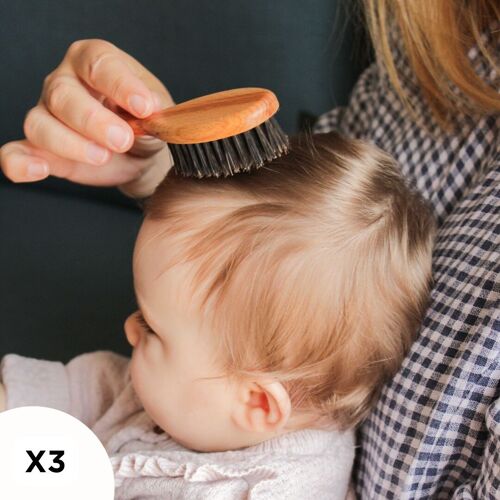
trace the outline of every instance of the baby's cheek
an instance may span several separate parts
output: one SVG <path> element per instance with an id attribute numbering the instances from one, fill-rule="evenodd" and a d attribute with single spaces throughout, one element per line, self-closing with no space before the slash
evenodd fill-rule
<path id="1" fill-rule="evenodd" d="M 223 385 L 214 381 L 196 381 L 191 383 L 189 388 L 186 392 L 185 399 L 185 408 L 188 410 L 189 418 L 198 422 L 210 419 L 217 418 L 225 406 L 230 394 L 225 392 Z"/>
<path id="2" fill-rule="evenodd" d="M 134 350 L 130 364 L 130 373 L 132 382 L 134 389 L 144 406 L 146 406 L 148 400 L 152 399 L 154 395 L 154 389 L 155 385 L 152 380 L 151 365 L 146 354 L 143 349 L 137 348 Z"/>
<path id="3" fill-rule="evenodd" d="M 189 396 L 188 399 L 188 403 L 193 407 L 209 407 L 209 405 L 213 404 L 213 391 L 209 383 L 202 381 L 196 381 L 191 384 L 188 392 Z"/>
<path id="4" fill-rule="evenodd" d="M 138 353 L 136 348 L 132 355 L 130 363 L 130 375 L 133 387 L 137 394 L 140 396 L 141 381 L 140 362 L 138 358 Z"/>
<path id="5" fill-rule="evenodd" d="M 160 420 L 165 420 L 168 416 L 169 402 L 172 398 L 169 389 L 168 378 L 163 361 L 156 356 L 153 352 L 149 352 L 145 345 L 140 348 L 135 348 L 130 365 L 130 370 L 133 386 L 144 408 L 149 415 L 159 425 L 161 425 Z"/>

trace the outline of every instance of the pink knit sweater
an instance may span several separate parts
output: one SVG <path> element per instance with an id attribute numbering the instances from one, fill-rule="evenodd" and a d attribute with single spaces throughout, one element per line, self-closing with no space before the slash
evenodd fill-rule
<path id="1" fill-rule="evenodd" d="M 160 498 L 165 499 L 213 500 L 246 499 L 345 499 L 354 453 L 353 434 L 311 429 L 292 432 L 250 447 L 234 451 L 202 453 L 184 448 L 159 429 L 144 411 L 131 385 L 128 359 L 110 352 L 96 352 L 78 356 L 65 365 L 58 362 L 31 359 L 12 354 L 4 357 L 0 366 L 0 377 L 5 385 L 7 409 L 31 405 L 45 406 L 65 411 L 85 423 L 99 438 L 108 452 L 115 473 L 116 499 Z"/>

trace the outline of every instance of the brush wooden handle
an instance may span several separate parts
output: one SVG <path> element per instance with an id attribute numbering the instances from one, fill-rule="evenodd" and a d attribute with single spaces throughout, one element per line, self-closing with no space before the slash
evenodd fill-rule
<path id="1" fill-rule="evenodd" d="M 274 93 L 266 89 L 258 88 L 241 88 L 216 93 L 193 99 L 155 113 L 144 119 L 137 118 L 124 111 L 118 114 L 130 124 L 136 135 L 150 135 L 172 144 L 188 144 L 201 143 L 218 140 L 243 133 L 261 124 L 273 116 L 279 108 L 279 103 Z"/>

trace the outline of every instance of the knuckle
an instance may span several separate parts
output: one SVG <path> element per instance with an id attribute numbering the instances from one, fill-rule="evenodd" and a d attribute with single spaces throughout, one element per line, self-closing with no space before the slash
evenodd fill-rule
<path id="1" fill-rule="evenodd" d="M 88 40 L 89 44 L 91 44 L 95 49 L 104 50 L 113 50 L 115 47 L 112 43 L 106 40 L 102 39 L 99 39 L 95 38 L 97 39 L 92 39 Z"/>
<path id="2" fill-rule="evenodd" d="M 69 93 L 68 90 L 68 85 L 64 77 L 60 76 L 54 78 L 48 86 L 46 92 L 46 96 L 45 101 L 47 106 L 49 110 L 55 114 L 59 114 L 63 109 L 67 101 Z"/>
<path id="3" fill-rule="evenodd" d="M 106 50 L 97 50 L 91 55 L 89 59 L 87 72 L 88 74 L 88 78 L 90 82 L 93 86 L 97 84 L 98 75 L 99 69 L 104 60 L 105 60 L 111 56 L 110 52 Z"/>
<path id="4" fill-rule="evenodd" d="M 117 47 L 108 41 L 101 39 L 91 39 L 79 41 L 83 43 L 78 47 L 79 55 L 79 61 L 86 74 L 91 85 L 95 85 L 97 80 L 100 67 L 105 60 L 116 55 L 117 51 Z"/>
<path id="5" fill-rule="evenodd" d="M 53 71 L 48 74 L 48 76 L 47 74 L 43 81 L 43 87 L 44 89 L 48 88 L 51 84 L 51 83 L 54 78 L 55 71 Z"/>
<path id="6" fill-rule="evenodd" d="M 14 182 L 18 182 L 20 180 L 15 169 L 12 164 L 12 158 L 16 152 L 14 147 L 10 147 L 14 143 L 9 143 L 0 148 L 0 169 L 5 175 L 9 179 Z"/>
<path id="7" fill-rule="evenodd" d="M 87 40 L 83 39 L 81 40 L 77 40 L 72 42 L 69 46 L 67 52 L 68 55 L 77 55 L 86 44 Z"/>
<path id="8" fill-rule="evenodd" d="M 37 107 L 33 107 L 27 114 L 24 121 L 23 128 L 25 134 L 27 138 L 31 138 L 35 136 L 40 123 L 40 118 L 39 113 Z"/>
<path id="9" fill-rule="evenodd" d="M 120 77 L 116 77 L 112 82 L 110 87 L 112 95 L 116 97 L 121 95 L 123 93 L 123 89 L 125 88 L 127 80 L 125 77 L 121 76 Z"/>
<path id="10" fill-rule="evenodd" d="M 9 149 L 9 144 L 5 144 L 4 146 L 0 147 L 0 166 L 4 168 L 6 167 L 7 160 L 10 152 Z"/>
<path id="11" fill-rule="evenodd" d="M 95 123 L 94 123 L 99 112 L 99 106 L 90 106 L 88 109 L 82 112 L 81 125 L 84 130 L 91 130 L 95 128 Z"/>

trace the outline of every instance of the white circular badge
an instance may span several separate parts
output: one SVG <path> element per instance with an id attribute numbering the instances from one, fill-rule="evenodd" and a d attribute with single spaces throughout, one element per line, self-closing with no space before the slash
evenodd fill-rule
<path id="1" fill-rule="evenodd" d="M 69 500 L 112 500 L 114 496 L 114 479 L 111 464 L 105 449 L 94 433 L 79 420 L 61 411 L 45 407 L 32 406 L 17 408 L 0 413 L 0 499 L 19 500 Z"/>

